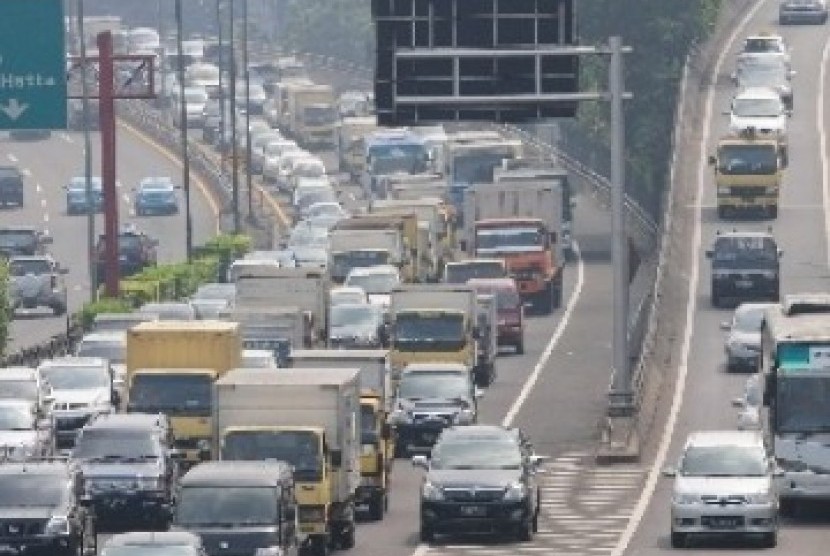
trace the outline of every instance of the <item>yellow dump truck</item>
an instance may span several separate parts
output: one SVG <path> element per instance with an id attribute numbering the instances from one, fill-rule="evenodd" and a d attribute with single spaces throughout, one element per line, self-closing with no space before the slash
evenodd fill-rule
<path id="1" fill-rule="evenodd" d="M 211 449 L 211 391 L 213 382 L 229 370 L 241 365 L 242 343 L 238 324 L 233 322 L 211 321 L 157 321 L 138 324 L 129 330 L 127 338 L 127 411 L 140 412 L 162 412 L 170 416 L 176 440 L 176 447 L 184 451 L 186 463 L 194 463 L 210 457 Z"/>
<path id="2" fill-rule="evenodd" d="M 357 180 L 366 170 L 365 137 L 378 128 L 377 116 L 353 116 L 343 118 L 337 125 L 337 136 L 336 149 L 340 169 L 347 171 Z"/>
<path id="3" fill-rule="evenodd" d="M 717 210 L 719 218 L 727 218 L 739 212 L 760 212 L 771 218 L 777 218 L 780 190 L 785 162 L 779 138 L 766 134 L 757 134 L 751 129 L 736 135 L 729 135 L 721 138 L 718 143 L 716 155 L 709 156 L 709 163 L 714 167 L 715 181 L 717 189 Z"/>
<path id="4" fill-rule="evenodd" d="M 417 282 L 425 273 L 420 264 L 422 249 L 421 235 L 419 231 L 417 214 L 411 211 L 407 212 L 402 212 L 379 214 L 363 214 L 345 219 L 340 221 L 334 226 L 333 230 L 387 230 L 392 229 L 399 230 L 403 238 L 404 254 L 402 260 L 401 273 L 402 279 L 406 282 Z"/>

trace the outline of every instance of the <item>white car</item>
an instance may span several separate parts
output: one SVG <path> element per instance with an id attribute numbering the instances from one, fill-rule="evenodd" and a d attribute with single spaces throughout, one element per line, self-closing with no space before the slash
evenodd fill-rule
<path id="1" fill-rule="evenodd" d="M 243 349 L 242 353 L 241 366 L 243 368 L 264 368 L 273 369 L 278 367 L 276 359 L 272 351 L 268 350 L 250 349 Z"/>
<path id="2" fill-rule="evenodd" d="M 721 327 L 728 332 L 724 347 L 727 358 L 727 370 L 744 369 L 752 371 L 758 370 L 761 353 L 761 332 L 764 316 L 767 310 L 777 304 L 771 303 L 742 303 L 735 310 L 731 322 L 722 323 Z"/>
<path id="3" fill-rule="evenodd" d="M 278 181 L 280 174 L 279 175 L 280 162 L 283 155 L 292 152 L 305 152 L 297 143 L 292 140 L 284 138 L 280 140 L 272 141 L 266 144 L 263 154 L 263 166 L 262 171 L 265 181 L 272 184 Z"/>
<path id="4" fill-rule="evenodd" d="M 305 219 L 309 221 L 312 226 L 324 226 L 330 229 L 340 221 L 349 218 L 350 214 L 337 202 L 329 201 L 311 204 L 305 211 L 304 215 Z"/>
<path id="5" fill-rule="evenodd" d="M 728 114 L 730 118 L 730 133 L 738 134 L 749 129 L 754 129 L 757 133 L 785 136 L 787 132 L 788 118 L 790 113 L 785 106 L 779 93 L 771 88 L 761 87 L 753 87 L 744 90 L 733 98 Z"/>
<path id="6" fill-rule="evenodd" d="M 744 40 L 741 51 L 741 53 L 774 53 L 780 55 L 790 67 L 791 63 L 791 54 L 788 46 L 784 39 L 781 35 L 769 32 L 763 32 L 753 35 L 747 36 Z"/>
<path id="7" fill-rule="evenodd" d="M 186 120 L 185 125 L 188 127 L 198 127 L 203 124 L 205 115 L 204 113 L 208 100 L 208 91 L 203 87 L 191 87 L 184 88 L 184 94 L 185 114 Z M 174 92 L 174 96 L 173 111 L 172 115 L 174 124 L 177 127 L 181 125 L 181 117 L 180 98 L 178 92 Z"/>
<path id="8" fill-rule="evenodd" d="M 275 130 L 258 132 L 255 137 L 252 135 L 252 144 L 251 155 L 253 171 L 257 173 L 262 173 L 264 167 L 265 155 L 265 146 L 274 141 L 280 141 L 284 139 L 279 132 Z"/>
<path id="9" fill-rule="evenodd" d="M 0 372 L 0 399 L 18 399 L 27 400 L 37 405 L 42 416 L 47 415 L 52 401 L 52 397 L 49 388 L 40 382 L 40 376 L 34 368 L 26 367 L 5 367 Z"/>
<path id="10" fill-rule="evenodd" d="M 20 399 L 2 399 L 0 403 L 0 452 L 5 460 L 18 461 L 23 461 L 47 455 L 49 451 L 51 431 L 39 422 L 37 404 L 30 400 Z"/>
<path id="11" fill-rule="evenodd" d="M 663 475 L 674 479 L 670 513 L 672 548 L 684 548 L 690 536 L 702 536 L 707 534 L 724 535 L 758 536 L 766 547 L 776 547 L 778 524 L 778 500 L 774 486 L 774 478 L 779 472 L 767 451 L 761 431 L 730 431 L 696 431 L 689 435 L 676 468 L 666 468 Z"/>
<path id="12" fill-rule="evenodd" d="M 332 307 L 342 304 L 358 304 L 362 303 L 367 304 L 369 303 L 368 296 L 363 288 L 355 286 L 342 286 L 332 288 L 329 293 L 329 304 Z"/>
<path id="13" fill-rule="evenodd" d="M 106 359 L 111 363 L 126 363 L 127 337 L 127 331 L 99 331 L 97 332 L 90 332 L 84 335 L 76 348 L 75 356 L 80 357 L 98 357 Z"/>

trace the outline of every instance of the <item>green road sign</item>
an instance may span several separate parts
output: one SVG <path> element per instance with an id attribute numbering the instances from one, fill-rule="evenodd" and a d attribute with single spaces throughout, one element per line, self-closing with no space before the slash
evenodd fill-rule
<path id="1" fill-rule="evenodd" d="M 35 129 L 61 129 L 66 127 L 67 86 L 63 0 L 0 0 L 0 130 Z"/>

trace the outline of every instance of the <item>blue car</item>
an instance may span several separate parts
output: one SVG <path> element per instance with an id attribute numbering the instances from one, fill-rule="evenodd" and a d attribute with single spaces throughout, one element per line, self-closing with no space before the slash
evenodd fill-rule
<path id="1" fill-rule="evenodd" d="M 74 177 L 65 188 L 66 194 L 66 211 L 68 215 L 81 214 L 88 214 L 91 208 L 96 213 L 103 213 L 104 207 L 103 185 L 100 177 L 91 177 L 92 197 L 92 207 L 88 201 L 85 177 Z"/>
<path id="2" fill-rule="evenodd" d="M 135 212 L 137 216 L 160 215 L 166 215 L 177 214 L 179 211 L 179 202 L 176 192 L 177 186 L 174 185 L 169 177 L 150 177 L 142 180 L 139 185 L 135 190 L 134 203 Z"/>

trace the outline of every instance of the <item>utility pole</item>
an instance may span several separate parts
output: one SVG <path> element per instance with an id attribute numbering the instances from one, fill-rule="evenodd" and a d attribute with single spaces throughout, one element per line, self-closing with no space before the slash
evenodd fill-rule
<path id="1" fill-rule="evenodd" d="M 170 68 L 167 67 L 167 50 L 165 46 L 166 24 L 165 14 L 163 12 L 163 5 L 162 0 L 157 1 L 159 37 L 161 42 L 160 63 L 160 68 L 165 70 Z M 165 78 L 164 71 L 161 72 L 159 72 L 161 76 L 161 83 L 160 98 L 162 104 L 167 101 L 167 81 Z M 182 54 L 180 50 L 178 54 L 179 60 L 180 65 Z"/>
<path id="2" fill-rule="evenodd" d="M 84 0 L 77 0 L 77 25 L 81 64 L 83 129 L 85 190 L 87 211 L 87 247 L 90 290 L 89 294 L 90 302 L 94 302 L 97 298 L 97 260 L 95 248 L 95 202 L 92 189 L 92 159 L 90 121 L 89 85 L 88 81 L 89 75 L 87 64 L 86 45 L 86 39 L 84 25 Z"/>
<path id="3" fill-rule="evenodd" d="M 101 140 L 101 174 L 103 189 L 105 217 L 105 273 L 106 295 L 113 298 L 119 295 L 118 220 L 118 198 L 115 184 L 116 178 L 116 145 L 114 99 L 113 41 L 111 31 L 99 33 L 97 40 L 99 63 L 99 113 Z"/>
<path id="4" fill-rule="evenodd" d="M 188 148 L 188 127 L 185 97 L 185 87 L 183 54 L 183 33 L 182 0 L 175 0 L 175 16 L 177 28 L 177 51 L 179 62 L 177 69 L 178 73 L 179 91 L 181 157 L 183 164 L 183 184 L 185 199 L 186 254 L 188 262 L 191 262 L 193 245 L 192 232 L 191 200 L 190 189 L 190 164 Z"/>
<path id="5" fill-rule="evenodd" d="M 249 25 L 248 8 L 249 0 L 243 0 L 244 17 L 243 20 L 243 59 L 245 86 L 246 109 L 245 113 L 246 131 L 246 181 L 248 212 L 248 218 L 250 222 L 254 220 L 253 202 L 252 189 L 253 191 L 252 176 L 252 153 L 250 119 L 250 81 L 249 62 L 248 58 L 249 54 L 249 43 L 248 39 Z"/>
<path id="6" fill-rule="evenodd" d="M 629 296 L 629 279 L 628 242 L 625 224 L 625 171 L 624 148 L 625 134 L 623 104 L 624 95 L 623 52 L 621 37 L 613 36 L 609 38 L 610 52 L 609 85 L 611 112 L 611 174 L 612 196 L 612 242 L 614 311 L 613 318 L 613 382 L 609 397 L 609 409 L 614 414 L 626 414 L 633 410 L 633 396 L 631 380 L 631 369 L 628 344 Z"/>
<path id="7" fill-rule="evenodd" d="M 223 37 L 224 39 L 224 22 L 222 16 L 222 9 L 223 5 L 222 0 L 216 0 L 216 15 L 219 55 L 218 65 L 219 69 L 219 102 L 220 120 L 219 137 L 220 145 L 224 146 L 226 137 L 226 97 L 224 91 L 224 73 L 225 69 L 224 64 L 225 58 Z M 220 167 L 223 178 L 226 173 L 226 158 L 224 152 L 220 158 Z"/>
<path id="8" fill-rule="evenodd" d="M 234 233 L 238 234 L 241 230 L 239 199 L 239 178 L 238 157 L 237 136 L 236 113 L 236 70 L 234 28 L 235 27 L 234 14 L 234 3 L 233 0 L 229 3 L 230 21 L 229 41 L 231 46 L 229 59 L 230 61 L 230 99 L 231 125 L 232 185 L 232 195 L 233 225 Z"/>

